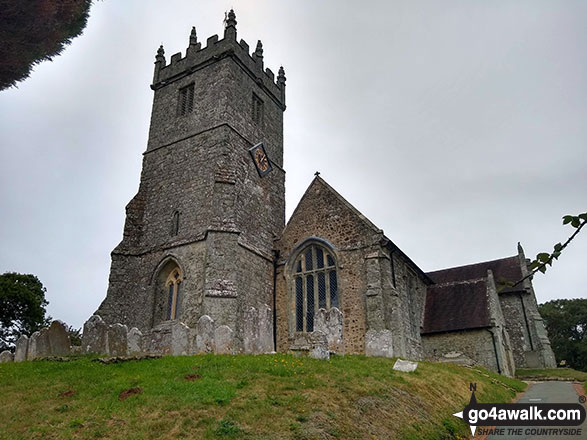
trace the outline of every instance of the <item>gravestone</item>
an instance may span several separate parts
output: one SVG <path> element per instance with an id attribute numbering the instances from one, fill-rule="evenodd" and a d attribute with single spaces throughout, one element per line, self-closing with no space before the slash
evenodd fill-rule
<path id="1" fill-rule="evenodd" d="M 108 354 L 108 342 L 107 337 L 108 327 L 99 315 L 92 315 L 84 325 L 82 337 L 82 353 Z"/>
<path id="2" fill-rule="evenodd" d="M 190 328 L 182 322 L 178 321 L 173 321 L 171 328 L 171 355 L 185 355 L 192 354 L 193 350 L 190 336 L 191 336 Z"/>
<path id="3" fill-rule="evenodd" d="M 128 330 L 127 326 L 117 323 L 116 324 L 109 326 L 107 330 L 107 354 L 111 356 L 125 356 L 127 353 L 127 336 Z"/>
<path id="4" fill-rule="evenodd" d="M 0 353 L 0 363 L 13 362 L 14 358 L 14 357 L 13 353 L 7 350 L 6 350 Z"/>
<path id="5" fill-rule="evenodd" d="M 214 335 L 215 347 L 215 353 L 220 354 L 232 354 L 233 350 L 233 331 L 229 327 L 225 325 L 221 325 L 215 329 Z"/>
<path id="6" fill-rule="evenodd" d="M 263 304 L 258 310 L 259 318 L 258 323 L 259 329 L 258 352 L 261 353 L 270 353 L 274 351 L 273 332 L 273 321 L 272 310 L 267 304 Z"/>
<path id="7" fill-rule="evenodd" d="M 20 335 L 22 336 L 17 340 L 15 349 L 14 360 L 16 362 L 21 362 L 27 360 L 29 340 L 28 336 L 24 335 Z"/>
<path id="8" fill-rule="evenodd" d="M 243 337 L 244 353 L 247 354 L 259 353 L 259 315 L 256 308 L 250 307 L 244 312 L 243 333 Z"/>
<path id="9" fill-rule="evenodd" d="M 366 333 L 365 342 L 365 353 L 367 356 L 388 357 L 393 357 L 392 332 L 389 330 L 370 330 Z"/>
<path id="10" fill-rule="evenodd" d="M 47 329 L 42 329 L 46 331 L 46 336 L 48 343 L 47 355 L 60 356 L 69 355 L 71 352 L 71 347 L 70 338 L 67 332 L 66 324 L 55 319 Z"/>
<path id="11" fill-rule="evenodd" d="M 309 337 L 309 341 L 311 345 L 310 350 L 308 355 L 310 358 L 322 360 L 330 360 L 330 355 L 328 347 L 328 340 L 326 336 L 323 332 L 318 330 L 311 333 Z"/>
<path id="12" fill-rule="evenodd" d="M 407 361 L 399 359 L 397 359 L 393 367 L 393 371 L 394 370 L 405 372 L 412 372 L 416 370 L 419 363 L 415 362 Z"/>
<path id="13" fill-rule="evenodd" d="M 134 327 L 130 329 L 127 335 L 127 355 L 131 355 L 139 354 L 143 352 L 142 343 L 143 334 L 138 328 Z"/>
<path id="14" fill-rule="evenodd" d="M 214 351 L 215 329 L 215 324 L 211 317 L 207 315 L 202 315 L 199 319 L 197 323 L 196 334 L 196 353 L 210 353 Z"/>

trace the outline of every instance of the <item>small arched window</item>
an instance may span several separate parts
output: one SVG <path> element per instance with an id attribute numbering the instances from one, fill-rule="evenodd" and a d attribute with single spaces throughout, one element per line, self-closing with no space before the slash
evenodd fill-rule
<path id="1" fill-rule="evenodd" d="M 180 288 L 182 280 L 181 272 L 178 267 L 169 274 L 167 279 L 166 284 L 169 294 L 168 301 L 168 310 L 167 319 L 172 320 L 176 319 L 179 315 L 180 293 Z"/>
<path id="2" fill-rule="evenodd" d="M 171 236 L 175 236 L 178 235 L 179 229 L 180 218 L 180 214 L 178 210 L 173 213 L 170 233 L 171 231 Z"/>
<path id="3" fill-rule="evenodd" d="M 328 310 L 332 307 L 339 307 L 339 299 L 336 263 L 332 254 L 325 248 L 317 244 L 312 244 L 304 249 L 298 256 L 294 263 L 293 277 L 295 297 L 295 314 L 294 319 L 296 332 L 312 332 L 314 328 L 314 316 L 317 310 L 321 308 Z"/>

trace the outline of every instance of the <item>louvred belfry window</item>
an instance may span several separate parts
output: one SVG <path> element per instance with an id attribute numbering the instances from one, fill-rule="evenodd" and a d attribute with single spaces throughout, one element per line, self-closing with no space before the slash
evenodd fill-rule
<path id="1" fill-rule="evenodd" d="M 295 326 L 297 332 L 312 332 L 314 328 L 314 314 L 321 308 L 328 310 L 333 307 L 339 307 L 339 300 L 336 264 L 333 255 L 325 248 L 316 244 L 312 244 L 304 249 L 295 260 L 294 266 L 295 312 Z"/>
<path id="2" fill-rule="evenodd" d="M 194 84 L 192 83 L 185 87 L 179 89 L 178 100 L 178 107 L 177 112 L 178 116 L 182 116 L 192 112 L 193 108 L 194 96 Z"/>

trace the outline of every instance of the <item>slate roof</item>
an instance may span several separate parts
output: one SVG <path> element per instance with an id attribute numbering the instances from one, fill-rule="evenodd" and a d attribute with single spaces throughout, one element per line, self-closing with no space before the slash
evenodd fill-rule
<path id="1" fill-rule="evenodd" d="M 513 256 L 507 258 L 441 270 L 427 273 L 428 277 L 432 279 L 435 284 L 428 286 L 426 300 L 423 329 L 421 333 L 425 334 L 482 328 L 491 326 L 487 287 L 487 271 L 492 270 L 496 285 L 502 280 L 515 282 L 522 278 L 519 257 Z M 524 290 L 522 286 L 504 289 L 499 293 L 504 293 Z"/>
<path id="2" fill-rule="evenodd" d="M 516 282 L 522 278 L 522 274 L 518 255 L 510 257 L 486 262 L 484 262 L 426 273 L 436 284 L 442 284 L 487 278 L 487 270 L 492 270 L 496 285 L 502 280 Z M 503 289 L 500 293 L 519 291 L 524 291 L 523 287 L 520 285 L 515 288 L 509 288 Z"/>
<path id="3" fill-rule="evenodd" d="M 472 282 L 463 282 L 454 284 L 436 285 L 429 286 L 427 292 L 424 322 L 422 334 L 426 334 L 489 327 L 490 319 L 486 280 L 479 280 Z"/>

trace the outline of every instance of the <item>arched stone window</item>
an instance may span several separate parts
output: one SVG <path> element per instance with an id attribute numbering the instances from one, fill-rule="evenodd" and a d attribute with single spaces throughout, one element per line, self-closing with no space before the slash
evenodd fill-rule
<path id="1" fill-rule="evenodd" d="M 171 236 L 175 236 L 178 235 L 179 229 L 180 217 L 180 213 L 179 211 L 175 211 L 172 217 L 172 221 L 170 230 Z"/>
<path id="2" fill-rule="evenodd" d="M 314 328 L 314 316 L 317 310 L 321 308 L 328 310 L 332 307 L 339 307 L 339 297 L 336 262 L 332 253 L 326 248 L 318 244 L 313 243 L 303 249 L 296 258 L 293 266 L 294 320 L 296 332 L 312 332 Z"/>
<path id="3" fill-rule="evenodd" d="M 169 294 L 168 299 L 168 306 L 167 319 L 172 320 L 176 319 L 179 315 L 180 293 L 180 289 L 182 278 L 180 269 L 176 267 L 169 275 L 166 282 L 167 289 Z"/>

